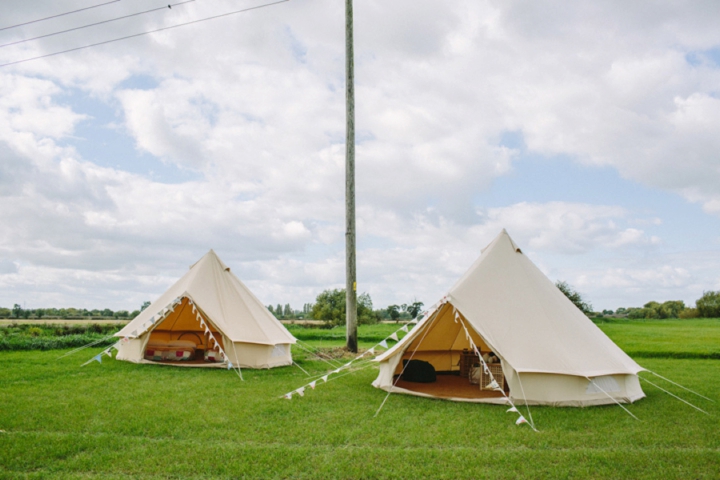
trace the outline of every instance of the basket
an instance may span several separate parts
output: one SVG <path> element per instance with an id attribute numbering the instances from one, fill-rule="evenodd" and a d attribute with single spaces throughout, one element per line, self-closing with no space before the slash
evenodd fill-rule
<path id="1" fill-rule="evenodd" d="M 480 390 L 494 390 L 489 385 L 494 378 L 500 388 L 504 391 L 505 385 L 504 376 L 501 364 L 488 364 L 487 366 L 491 374 L 491 375 L 486 374 L 483 368 L 481 373 L 480 386 Z"/>

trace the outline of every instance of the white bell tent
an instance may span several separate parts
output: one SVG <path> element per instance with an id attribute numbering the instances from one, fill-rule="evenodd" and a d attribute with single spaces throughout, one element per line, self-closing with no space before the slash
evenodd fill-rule
<path id="1" fill-rule="evenodd" d="M 179 280 L 139 315 L 114 336 L 122 338 L 117 344 L 117 359 L 138 363 L 158 363 L 182 366 L 215 367 L 268 368 L 292 364 L 291 345 L 297 341 L 288 331 L 229 269 L 211 249 Z"/>
<path id="2" fill-rule="evenodd" d="M 538 404 L 560 406 L 584 406 L 617 403 L 631 403 L 644 397 L 637 374 L 644 370 L 617 346 L 552 283 L 520 250 L 504 229 L 484 250 L 477 260 L 448 293 L 418 324 L 409 334 L 376 359 L 380 364 L 380 372 L 373 385 L 386 391 L 463 401 L 510 404 Z M 402 379 L 405 361 L 420 360 L 430 363 L 438 373 L 436 382 L 416 383 Z M 488 361 L 492 353 L 497 362 Z"/>

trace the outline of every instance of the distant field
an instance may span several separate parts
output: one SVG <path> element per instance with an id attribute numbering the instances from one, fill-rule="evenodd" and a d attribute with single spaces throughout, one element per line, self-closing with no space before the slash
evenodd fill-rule
<path id="1" fill-rule="evenodd" d="M 690 319 L 688 320 L 641 320 L 621 321 L 614 323 L 599 324 L 598 326 L 631 356 L 643 358 L 709 358 L 720 359 L 720 319 Z"/>
<path id="2" fill-rule="evenodd" d="M 119 319 L 110 319 L 98 317 L 95 317 L 90 319 L 64 319 L 56 318 L 28 319 L 0 319 L 0 325 L 23 324 L 52 324 L 69 325 L 100 324 L 113 324 L 122 325 L 126 324 L 130 321 L 126 319 L 123 320 Z"/>
<path id="3" fill-rule="evenodd" d="M 616 405 L 583 409 L 535 407 L 531 410 L 540 433 L 514 425 L 514 417 L 499 406 L 467 404 L 392 395 L 378 416 L 373 416 L 386 395 L 369 384 L 377 374 L 374 365 L 326 384 L 288 401 L 278 397 L 308 381 L 304 373 L 294 366 L 264 371 L 244 371 L 244 383 L 232 371 L 185 369 L 131 364 L 108 359 L 79 368 L 100 349 L 91 349 L 57 360 L 65 351 L 0 352 L 0 478 L 508 478 L 717 478 L 720 463 L 719 404 L 692 397 L 675 387 L 669 389 L 712 413 L 710 418 L 644 383 L 647 398 L 627 407 L 642 420 L 634 420 Z M 603 330 L 623 347 L 649 353 L 713 352 L 717 345 L 717 321 L 666 321 L 602 325 Z M 720 401 L 720 361 L 711 359 L 638 357 L 644 366 Z M 340 346 L 343 330 L 293 329 L 293 333 L 311 345 Z M 397 328 L 396 324 L 360 328 L 360 345 L 369 346 Z M 314 373 L 324 373 L 326 364 L 311 360 L 298 348 L 295 356 L 302 367 Z"/>

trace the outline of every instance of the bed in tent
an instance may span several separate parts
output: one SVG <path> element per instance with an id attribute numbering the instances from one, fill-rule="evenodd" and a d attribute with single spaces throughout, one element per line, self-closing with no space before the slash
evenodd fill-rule
<path id="1" fill-rule="evenodd" d="M 584 406 L 633 402 L 644 397 L 637 374 L 643 369 L 618 347 L 553 284 L 521 251 L 504 229 L 483 251 L 481 255 L 443 299 L 431 309 L 411 332 L 390 349 L 376 358 L 380 365 L 380 372 L 373 385 L 386 391 L 461 401 L 492 403 L 537 404 L 559 406 Z M 422 383 L 405 380 L 406 363 L 412 360 L 427 362 L 437 373 L 435 382 Z"/>
<path id="2" fill-rule="evenodd" d="M 131 362 L 200 367 L 226 367 L 231 364 L 243 368 L 269 368 L 292 364 L 291 346 L 296 340 L 287 330 L 230 270 L 211 249 L 207 254 L 190 267 L 189 271 L 159 298 L 115 335 L 119 338 L 117 359 Z"/>

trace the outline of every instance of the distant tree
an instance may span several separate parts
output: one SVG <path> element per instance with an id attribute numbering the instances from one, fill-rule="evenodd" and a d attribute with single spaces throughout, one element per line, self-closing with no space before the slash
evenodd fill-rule
<path id="1" fill-rule="evenodd" d="M 116 312 L 115 311 L 115 316 L 117 316 L 119 318 L 126 318 L 129 316 L 129 312 L 125 310 L 120 310 Z"/>
<path id="2" fill-rule="evenodd" d="M 326 290 L 318 295 L 312 309 L 312 314 L 314 319 L 324 321 L 328 324 L 335 325 L 341 324 L 345 319 L 345 290 L 336 289 L 332 290 Z"/>
<path id="3" fill-rule="evenodd" d="M 136 310 L 132 312 L 131 312 L 129 316 L 132 318 L 133 318 L 137 317 L 140 313 L 140 310 Z"/>
<path id="4" fill-rule="evenodd" d="M 619 307 L 621 308 L 616 309 L 616 315 L 622 315 L 627 314 L 627 309 L 623 307 Z"/>
<path id="5" fill-rule="evenodd" d="M 23 312 L 22 306 L 18 304 L 14 304 L 12 311 L 13 317 L 18 319 L 22 316 Z"/>
<path id="6" fill-rule="evenodd" d="M 329 325 L 340 325 L 345 323 L 346 306 L 344 289 L 336 289 L 334 290 L 326 290 L 319 294 L 315 303 L 312 307 L 311 314 L 313 319 L 325 321 Z M 369 324 L 376 323 L 379 319 L 378 315 L 372 310 L 372 301 L 369 294 L 365 293 L 358 296 L 357 311 L 358 324 Z"/>
<path id="7" fill-rule="evenodd" d="M 720 318 L 720 291 L 705 291 L 701 298 L 696 301 L 696 307 L 700 317 L 711 318 Z"/>
<path id="8" fill-rule="evenodd" d="M 111 310 L 106 308 L 107 309 L 102 310 L 101 315 L 101 316 L 108 317 L 112 317 L 114 314 L 115 313 Z"/>
<path id="9" fill-rule="evenodd" d="M 140 311 L 143 311 L 151 305 L 151 302 L 149 301 L 145 301 L 144 303 L 143 301 Z"/>
<path id="10" fill-rule="evenodd" d="M 0 318 L 8 318 L 12 315 L 12 311 L 10 309 L 6 308 L 0 308 Z"/>
<path id="11" fill-rule="evenodd" d="M 265 308 L 267 308 L 269 312 L 273 314 L 275 313 L 274 311 L 274 307 L 271 305 L 269 305 Z"/>
<path id="12" fill-rule="evenodd" d="M 286 318 L 291 318 L 293 315 L 293 310 L 290 305 L 291 304 L 286 304 L 284 307 L 283 312 L 283 316 Z"/>
<path id="13" fill-rule="evenodd" d="M 592 314 L 592 305 L 584 300 L 579 292 L 575 291 L 569 284 L 563 281 L 557 281 L 555 285 L 572 303 L 586 315 L 589 316 Z"/>
<path id="14" fill-rule="evenodd" d="M 277 304 L 275 311 L 275 315 L 277 318 L 281 318 L 282 317 L 283 309 L 281 304 Z"/>
<path id="15" fill-rule="evenodd" d="M 602 311 L 603 316 L 604 315 L 613 315 L 614 313 L 614 311 L 609 309 L 606 309 Z"/>
<path id="16" fill-rule="evenodd" d="M 387 311 L 391 319 L 397 322 L 400 316 L 400 307 L 397 305 L 391 305 L 387 307 Z"/>
<path id="17" fill-rule="evenodd" d="M 412 319 L 417 318 L 417 317 L 420 313 L 424 304 L 425 303 L 421 302 L 415 301 L 407 307 L 407 311 Z"/>
<path id="18" fill-rule="evenodd" d="M 40 319 L 44 316 L 45 312 L 44 309 L 36 309 L 34 312 L 36 318 Z"/>

